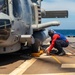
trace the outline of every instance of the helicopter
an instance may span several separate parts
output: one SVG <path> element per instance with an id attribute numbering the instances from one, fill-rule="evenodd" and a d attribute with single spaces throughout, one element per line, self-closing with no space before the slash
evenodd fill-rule
<path id="1" fill-rule="evenodd" d="M 21 50 L 22 47 L 30 47 L 32 48 L 32 52 L 38 52 L 40 49 L 40 47 L 43 41 L 47 39 L 48 35 L 46 30 L 44 29 L 51 26 L 59 26 L 60 24 L 60 22 L 56 21 L 49 22 L 45 23 L 41 23 L 41 18 L 43 17 L 47 17 L 48 15 L 45 11 L 41 9 L 41 1 L 43 0 L 0 0 L 0 54 L 5 54 L 15 52 Z"/>

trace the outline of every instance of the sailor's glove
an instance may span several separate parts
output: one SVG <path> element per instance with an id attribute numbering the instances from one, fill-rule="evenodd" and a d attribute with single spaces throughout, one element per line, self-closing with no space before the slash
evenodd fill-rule
<path id="1" fill-rule="evenodd" d="M 50 55 L 50 53 L 48 49 L 46 53 L 48 55 Z"/>
<path id="2" fill-rule="evenodd" d="M 50 55 L 50 50 L 49 52 L 48 47 L 45 51 L 47 55 Z"/>

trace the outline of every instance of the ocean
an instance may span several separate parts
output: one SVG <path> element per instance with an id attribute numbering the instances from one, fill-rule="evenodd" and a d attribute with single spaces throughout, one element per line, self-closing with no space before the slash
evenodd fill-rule
<path id="1" fill-rule="evenodd" d="M 71 19 L 70 21 L 71 17 L 69 18 L 57 18 L 45 19 L 47 18 L 43 19 L 42 18 L 42 23 L 53 21 L 59 21 L 60 23 L 60 25 L 55 27 L 49 27 L 46 29 L 52 29 L 59 33 L 61 33 L 66 36 L 75 36 L 75 21 L 71 21 Z M 62 30 L 62 28 L 63 28 L 63 29 Z"/>
<path id="2" fill-rule="evenodd" d="M 75 30 L 73 28 L 72 30 L 70 29 L 64 30 L 66 29 L 54 29 L 55 31 L 62 34 L 66 36 L 75 36 Z"/>

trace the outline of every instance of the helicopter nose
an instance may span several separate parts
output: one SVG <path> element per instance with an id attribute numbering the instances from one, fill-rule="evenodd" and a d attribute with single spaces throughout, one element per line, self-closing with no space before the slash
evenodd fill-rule
<path id="1" fill-rule="evenodd" d="M 1 43 L 8 39 L 8 38 L 10 34 L 10 30 L 11 26 L 10 21 L 9 19 L 0 19 L 0 43 Z"/>

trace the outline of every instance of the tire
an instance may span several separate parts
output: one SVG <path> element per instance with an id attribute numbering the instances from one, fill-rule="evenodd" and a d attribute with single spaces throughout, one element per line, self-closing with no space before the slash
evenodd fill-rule
<path id="1" fill-rule="evenodd" d="M 39 39 L 35 39 L 35 43 L 33 44 L 32 45 L 32 53 L 38 53 L 40 51 L 41 47 L 40 45 L 41 43 Z"/>

